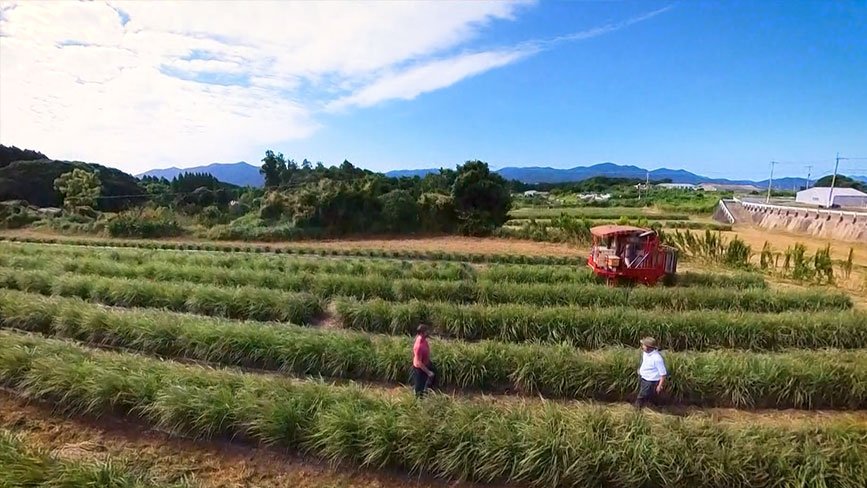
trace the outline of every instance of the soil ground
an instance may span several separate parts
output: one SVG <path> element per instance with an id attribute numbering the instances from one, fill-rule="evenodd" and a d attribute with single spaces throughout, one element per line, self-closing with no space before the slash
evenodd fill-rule
<path id="1" fill-rule="evenodd" d="M 112 417 L 90 418 L 57 416 L 48 406 L 38 403 L 28 403 L 5 392 L 0 392 L 0 426 L 20 436 L 29 445 L 48 449 L 62 459 L 102 460 L 108 458 L 121 459 L 138 467 L 148 469 L 160 482 L 169 483 L 188 477 L 202 487 L 225 488 L 272 488 L 281 487 L 304 488 L 329 488 L 346 487 L 369 488 L 445 488 L 471 488 L 478 485 L 463 483 L 450 483 L 386 472 L 379 470 L 375 472 L 344 467 L 338 468 L 287 454 L 279 450 L 247 446 L 221 441 L 197 441 L 177 438 L 119 418 Z"/>

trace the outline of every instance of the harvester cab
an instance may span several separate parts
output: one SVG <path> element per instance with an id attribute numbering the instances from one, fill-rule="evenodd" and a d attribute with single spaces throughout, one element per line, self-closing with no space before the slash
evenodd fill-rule
<path id="1" fill-rule="evenodd" d="M 622 280 L 652 285 L 656 284 L 660 278 L 665 276 L 673 278 L 676 272 L 677 260 L 676 249 L 661 244 L 658 234 L 655 230 L 623 225 L 603 225 L 591 228 L 592 244 L 588 264 L 595 274 L 605 279 L 608 284 L 615 284 Z"/>

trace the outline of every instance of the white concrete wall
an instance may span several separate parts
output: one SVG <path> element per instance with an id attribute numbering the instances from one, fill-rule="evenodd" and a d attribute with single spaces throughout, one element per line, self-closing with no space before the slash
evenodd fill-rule
<path id="1" fill-rule="evenodd" d="M 844 207 L 863 208 L 867 207 L 867 197 L 857 196 L 835 196 L 833 197 L 835 205 L 840 205 L 838 206 Z"/>
<path id="2" fill-rule="evenodd" d="M 809 189 L 801 191 L 796 194 L 796 202 L 811 205 L 827 207 L 829 206 L 828 197 L 828 189 Z"/>

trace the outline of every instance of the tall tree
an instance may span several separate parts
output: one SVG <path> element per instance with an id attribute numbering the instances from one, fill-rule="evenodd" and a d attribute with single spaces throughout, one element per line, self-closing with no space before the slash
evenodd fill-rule
<path id="1" fill-rule="evenodd" d="M 461 232 L 470 235 L 484 235 L 488 234 L 507 221 L 507 214 L 511 207 L 511 197 L 507 182 L 499 175 L 490 171 L 487 163 L 477 160 L 467 162 L 462 166 L 457 167 L 457 175 L 452 190 L 452 194 L 460 225 Z"/>
<path id="2" fill-rule="evenodd" d="M 63 204 L 66 209 L 72 212 L 78 213 L 85 209 L 92 209 L 96 206 L 96 202 L 101 190 L 101 184 L 98 171 L 87 171 L 81 168 L 77 168 L 72 171 L 65 173 L 56 178 L 54 182 L 54 188 L 64 196 Z"/>
<path id="3" fill-rule="evenodd" d="M 266 188 L 275 188 L 279 186 L 283 177 L 287 170 L 286 162 L 282 153 L 275 154 L 272 150 L 267 150 L 265 156 L 262 160 L 263 164 L 259 172 L 264 176 Z"/>

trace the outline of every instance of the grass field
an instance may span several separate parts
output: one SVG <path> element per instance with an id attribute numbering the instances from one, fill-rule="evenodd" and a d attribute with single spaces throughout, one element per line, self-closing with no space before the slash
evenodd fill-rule
<path id="1" fill-rule="evenodd" d="M 585 217 L 589 219 L 599 219 L 616 220 L 622 217 L 634 218 L 645 217 L 649 220 L 690 220 L 690 215 L 683 213 L 662 212 L 651 208 L 637 207 L 523 207 L 509 211 L 509 216 L 514 219 L 525 218 L 545 218 L 556 217 L 562 214 L 579 217 Z"/>
<path id="2" fill-rule="evenodd" d="M 0 242 L 0 406 L 41 418 L 31 426 L 5 411 L 0 418 L 0 458 L 11 486 L 39 478 L 38 472 L 67 476 L 80 486 L 93 476 L 109 476 L 119 486 L 436 486 L 430 477 L 520 486 L 776 487 L 861 486 L 867 475 L 867 317 L 846 294 L 826 288 L 778 289 L 756 274 L 691 271 L 670 287 L 615 289 L 599 284 L 565 247 L 509 248 L 494 240 L 476 248 L 416 243 L 414 247 L 311 243 L 296 247 L 153 241 L 87 240 L 46 243 Z M 659 338 L 671 375 L 665 406 L 657 412 L 637 412 L 628 406 L 636 391 L 637 340 L 648 334 Z M 407 389 L 413 329 L 423 322 L 433 327 L 432 354 L 441 374 L 442 393 L 417 401 Z M 58 455 L 40 431 L 47 422 L 70 426 L 74 430 L 101 429 L 111 452 L 97 458 Z M 166 432 L 176 460 L 164 469 L 149 460 L 163 449 L 137 440 L 119 448 L 114 423 Z M 249 466 L 261 476 L 242 482 L 238 465 L 209 449 L 220 441 L 243 453 L 258 448 L 270 461 Z M 300 467 L 286 452 L 343 465 L 345 470 Z M 216 473 L 239 477 L 227 485 Z M 280 472 L 308 470 L 309 478 Z M 20 403 L 21 397 L 38 403 L 34 408 Z M 180 462 L 203 468 L 179 469 Z M 199 440 L 177 447 L 182 438 Z"/>

